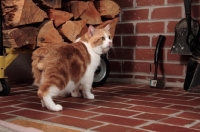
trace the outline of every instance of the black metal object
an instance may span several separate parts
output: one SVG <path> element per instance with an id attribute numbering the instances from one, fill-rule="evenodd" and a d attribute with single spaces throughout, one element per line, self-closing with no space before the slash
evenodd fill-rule
<path id="1" fill-rule="evenodd" d="M 159 61 L 158 60 L 160 50 L 161 44 L 163 44 L 165 40 L 165 36 L 161 35 L 160 34 L 157 42 L 156 47 L 156 48 L 154 56 L 154 62 L 155 68 L 153 80 L 150 80 L 150 87 L 162 89 L 165 88 L 165 84 L 166 80 L 165 77 L 159 78 L 158 80 L 157 75 Z"/>
<path id="2" fill-rule="evenodd" d="M 2 28 L 2 6 L 0 6 L 0 16 L 1 14 L 0 25 L 1 25 L 0 28 L 0 38 L 1 36 L 0 40 L 1 38 L 0 43 L 0 56 L 3 56 L 3 41 Z M 0 0 L 0 5 L 2 5 L 1 1 L 2 2 L 1 0 Z"/>
<path id="3" fill-rule="evenodd" d="M 191 16 L 191 0 L 184 0 L 184 2 L 186 18 L 185 18 L 178 22 L 175 28 L 175 36 L 174 43 L 171 49 L 171 53 L 185 55 L 191 55 L 193 50 L 194 50 L 196 45 L 197 45 L 198 38 L 199 26 L 198 22 L 194 20 Z"/>
<path id="4" fill-rule="evenodd" d="M 194 50 L 194 52 L 193 52 L 191 57 L 190 58 L 187 66 L 187 70 L 184 84 L 184 90 L 187 90 L 185 91 L 189 90 L 194 92 L 199 91 L 200 91 L 200 41 Z M 198 36 L 200 37 L 199 34 Z"/>

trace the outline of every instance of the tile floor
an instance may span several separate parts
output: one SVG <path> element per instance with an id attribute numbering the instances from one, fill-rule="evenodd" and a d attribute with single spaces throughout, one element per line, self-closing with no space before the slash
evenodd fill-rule
<path id="1" fill-rule="evenodd" d="M 165 88 L 164 90 L 151 88 L 149 86 L 140 84 L 121 84 L 107 83 L 106 85 L 94 89 L 93 91 L 95 95 L 95 100 L 89 100 L 81 98 L 74 98 L 70 97 L 62 98 L 55 98 L 54 101 L 64 106 L 64 110 L 59 112 L 53 112 L 41 107 L 40 101 L 36 94 L 37 88 L 27 84 L 21 85 L 14 85 L 12 86 L 10 95 L 5 97 L 0 97 L 0 119 L 5 121 L 17 117 L 23 117 L 53 123 L 82 128 L 82 130 L 106 132 L 138 132 L 165 131 L 174 132 L 172 131 L 181 132 L 196 132 L 200 131 L 200 93 L 192 93 L 186 92 L 181 88 Z"/>

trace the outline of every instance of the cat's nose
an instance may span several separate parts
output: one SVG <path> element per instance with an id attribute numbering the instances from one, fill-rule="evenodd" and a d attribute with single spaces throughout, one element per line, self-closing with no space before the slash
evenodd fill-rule
<path id="1" fill-rule="evenodd" d="M 112 45 L 112 42 L 109 42 L 109 45 Z"/>

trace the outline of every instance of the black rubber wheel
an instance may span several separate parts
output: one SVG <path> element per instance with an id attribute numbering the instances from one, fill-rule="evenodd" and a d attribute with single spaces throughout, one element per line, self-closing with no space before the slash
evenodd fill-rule
<path id="1" fill-rule="evenodd" d="M 0 79 L 0 96 L 5 96 L 9 95 L 10 91 L 10 87 L 6 81 L 4 80 L 6 79 Z"/>
<path id="2" fill-rule="evenodd" d="M 101 59 L 100 64 L 95 72 L 93 83 L 93 85 L 91 86 L 95 87 L 99 87 L 105 84 L 106 81 L 109 75 L 110 69 L 109 61 L 108 60 L 106 56 L 101 56 Z"/>

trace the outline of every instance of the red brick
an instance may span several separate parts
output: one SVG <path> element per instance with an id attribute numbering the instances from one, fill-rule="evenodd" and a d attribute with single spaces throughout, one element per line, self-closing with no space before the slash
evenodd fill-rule
<path id="1" fill-rule="evenodd" d="M 163 33 L 164 31 L 164 22 L 147 22 L 143 23 L 137 23 L 136 28 L 136 32 L 139 33 Z"/>
<path id="2" fill-rule="evenodd" d="M 150 65 L 151 64 L 144 62 L 136 62 L 124 61 L 122 69 L 123 72 L 142 72 L 149 73 L 150 69 L 149 71 Z"/>
<path id="3" fill-rule="evenodd" d="M 155 102 L 143 101 L 136 100 L 132 100 L 130 101 L 125 102 L 127 103 L 136 105 L 145 106 L 156 107 L 160 107 L 159 108 L 168 106 L 169 104 Z"/>
<path id="4" fill-rule="evenodd" d="M 146 122 L 142 120 L 141 120 L 126 118 L 113 116 L 105 115 L 100 115 L 102 116 L 98 116 L 90 119 L 94 120 L 101 121 L 110 123 L 122 125 L 134 127 L 135 126 L 140 125 Z"/>
<path id="5" fill-rule="evenodd" d="M 189 106 L 179 105 L 174 105 L 167 108 L 173 109 L 182 110 L 189 110 L 193 108 L 194 107 Z"/>
<path id="6" fill-rule="evenodd" d="M 183 75 L 185 73 L 184 66 L 183 64 L 164 64 L 164 69 L 163 67 L 165 74 L 170 75 Z"/>
<path id="7" fill-rule="evenodd" d="M 139 113 L 137 112 L 130 111 L 117 109 L 107 108 L 95 108 L 97 109 L 93 109 L 89 111 L 101 113 L 114 115 L 125 116 L 125 117 L 135 115 Z"/>
<path id="8" fill-rule="evenodd" d="M 200 113 L 198 112 L 199 113 L 188 112 L 184 112 L 176 116 L 179 117 L 189 119 L 191 119 L 200 120 Z"/>
<path id="9" fill-rule="evenodd" d="M 145 114 L 141 114 L 133 117 L 136 118 L 149 120 L 156 120 L 154 121 L 159 120 L 166 118 L 168 117 L 165 115 L 161 115 L 155 114 L 143 113 Z"/>
<path id="10" fill-rule="evenodd" d="M 168 0 L 168 4 L 172 4 L 183 3 L 183 0 Z"/>
<path id="11" fill-rule="evenodd" d="M 190 106 L 195 106 L 200 105 L 200 102 L 197 102 L 193 100 L 187 101 L 189 100 L 181 100 L 167 99 L 162 99 L 157 102 L 161 102 L 171 104 L 183 105 Z"/>
<path id="12" fill-rule="evenodd" d="M 138 10 L 133 10 L 123 11 L 122 16 L 122 21 L 126 21 L 137 20 L 147 20 L 148 19 L 149 9 L 142 9 Z"/>
<path id="13" fill-rule="evenodd" d="M 118 103 L 114 102 L 116 103 L 111 102 L 97 101 L 96 99 L 96 101 L 88 103 L 87 104 L 98 106 L 102 106 L 112 108 L 126 108 L 132 106 L 130 104 L 126 104 Z M 105 94 L 104 92 L 103 94 Z"/>
<path id="14" fill-rule="evenodd" d="M 183 100 L 189 100 L 193 99 L 193 97 L 189 97 L 185 96 L 187 97 L 184 96 L 172 95 L 165 94 L 167 95 L 160 93 L 156 94 L 155 93 L 154 97 L 157 97 L 161 99 L 164 98 L 172 99 Z"/>
<path id="15" fill-rule="evenodd" d="M 171 48 L 174 42 L 174 36 L 169 36 L 165 35 L 165 39 L 166 38 L 164 42 L 161 46 L 162 47 L 167 47 Z M 152 46 L 156 46 L 158 40 L 158 36 L 153 36 L 152 39 Z"/>
<path id="16" fill-rule="evenodd" d="M 150 37 L 148 36 L 123 36 L 123 46 L 128 46 L 132 47 L 139 46 L 149 46 L 150 44 Z"/>
<path id="17" fill-rule="evenodd" d="M 153 6 L 160 5 L 164 5 L 164 0 L 136 0 L 137 6 Z"/>
<path id="18" fill-rule="evenodd" d="M 145 75 L 146 76 L 139 75 L 135 75 L 135 79 L 146 80 L 148 80 L 152 77 Z"/>
<path id="19" fill-rule="evenodd" d="M 55 114 L 53 114 L 42 112 L 30 110 L 21 110 L 19 111 L 11 112 L 12 115 L 23 116 L 29 118 L 41 120 L 44 120 L 50 118 L 58 116 L 54 113 Z"/>
<path id="20" fill-rule="evenodd" d="M 9 119 L 15 117 L 10 115 L 4 114 L 0 114 L 0 120 L 4 120 Z"/>
<path id="21" fill-rule="evenodd" d="M 122 98 L 126 98 L 136 100 L 148 101 L 146 100 L 151 101 L 152 101 L 152 102 L 157 100 L 160 98 L 154 97 L 149 97 L 136 95 L 125 95 L 127 96 L 122 96 Z"/>
<path id="22" fill-rule="evenodd" d="M 119 74 L 120 73 L 116 74 L 110 73 L 109 78 L 116 78 L 117 79 L 124 78 L 122 79 L 127 78 L 133 78 L 133 75 L 123 74 L 125 73 Z"/>
<path id="23" fill-rule="evenodd" d="M 19 110 L 19 108 L 7 107 L 3 107 L 5 108 L 0 108 L 0 113 L 4 113 L 12 111 Z"/>
<path id="24" fill-rule="evenodd" d="M 196 129 L 200 129 L 200 123 L 197 124 L 191 127 L 192 128 Z"/>
<path id="25" fill-rule="evenodd" d="M 192 11 L 192 17 L 195 18 L 199 18 L 200 16 L 199 11 L 200 13 L 200 5 L 194 5 L 194 7 L 193 5 L 191 9 Z M 199 3 L 200 3 L 200 2 L 199 1 Z"/>
<path id="26" fill-rule="evenodd" d="M 169 82 L 176 82 L 176 83 L 178 82 L 183 83 L 185 81 L 185 77 L 182 76 L 182 78 L 176 78 L 178 77 L 170 78 L 171 77 L 166 78 L 166 81 Z"/>
<path id="27" fill-rule="evenodd" d="M 113 47 L 121 47 L 121 36 L 114 36 L 113 41 Z"/>
<path id="28" fill-rule="evenodd" d="M 122 65 L 120 61 L 109 61 L 110 67 L 110 71 L 113 72 L 121 72 L 122 70 Z"/>
<path id="29" fill-rule="evenodd" d="M 194 129 L 187 128 L 176 126 L 167 125 L 163 124 L 158 124 L 155 123 L 151 124 L 147 126 L 141 127 L 148 130 L 150 130 L 159 132 L 163 131 L 168 132 L 174 131 L 175 132 L 198 132 L 198 130 L 194 130 Z"/>
<path id="30" fill-rule="evenodd" d="M 124 1 L 120 0 L 114 0 L 121 8 L 128 7 L 133 7 L 133 0 L 128 0 Z"/>
<path id="31" fill-rule="evenodd" d="M 99 132 L 108 132 L 109 130 L 113 132 L 146 132 L 141 130 L 135 129 L 134 129 L 122 126 L 114 125 L 110 125 L 112 124 L 104 126 L 94 129 L 91 129 Z"/>
<path id="32" fill-rule="evenodd" d="M 64 125 L 73 126 L 86 129 L 93 127 L 95 127 L 103 124 L 98 122 L 88 120 L 84 120 L 79 118 L 75 118 L 63 116 L 59 116 L 61 117 L 52 118 L 47 120 L 47 121 L 55 123 L 63 124 Z"/>
<path id="33" fill-rule="evenodd" d="M 135 52 L 135 56 L 136 60 L 154 60 L 155 49 L 136 49 Z M 164 60 L 165 56 L 164 58 L 164 50 L 160 50 L 159 55 L 159 60 Z"/>
<path id="34" fill-rule="evenodd" d="M 178 118 L 170 117 L 172 118 L 168 118 L 161 121 L 161 122 L 169 124 L 182 126 L 193 123 L 194 121 L 195 123 L 195 120 L 191 120 Z"/>
<path id="35" fill-rule="evenodd" d="M 125 48 L 113 48 L 113 50 L 110 50 L 109 53 L 109 58 L 112 59 L 120 59 L 133 60 L 134 52 L 134 50 L 133 49 Z"/>
<path id="36" fill-rule="evenodd" d="M 171 50 L 168 50 L 167 53 L 167 60 L 170 61 L 176 61 L 181 62 L 179 61 L 183 62 L 186 61 L 184 62 L 188 62 L 190 57 L 189 55 L 183 55 L 175 54 L 171 54 Z"/>
<path id="37" fill-rule="evenodd" d="M 130 34 L 134 33 L 134 27 L 132 23 L 124 23 L 122 24 L 117 24 L 116 26 L 115 33 L 118 34 Z"/>
<path id="38" fill-rule="evenodd" d="M 182 11 L 181 7 L 168 7 L 164 8 L 157 8 L 153 10 L 152 15 L 152 19 L 172 19 L 181 18 L 182 16 Z"/>
<path id="39" fill-rule="evenodd" d="M 175 31 L 175 27 L 178 22 L 179 21 L 169 21 L 167 27 L 167 32 L 170 33 L 174 33 Z"/>
<path id="40" fill-rule="evenodd" d="M 153 107 L 139 106 L 134 106 L 136 107 L 128 108 L 135 111 L 148 112 L 149 113 L 160 114 L 164 114 L 168 115 L 169 114 L 173 114 L 178 112 L 178 110 L 167 109 L 165 108 Z"/>

